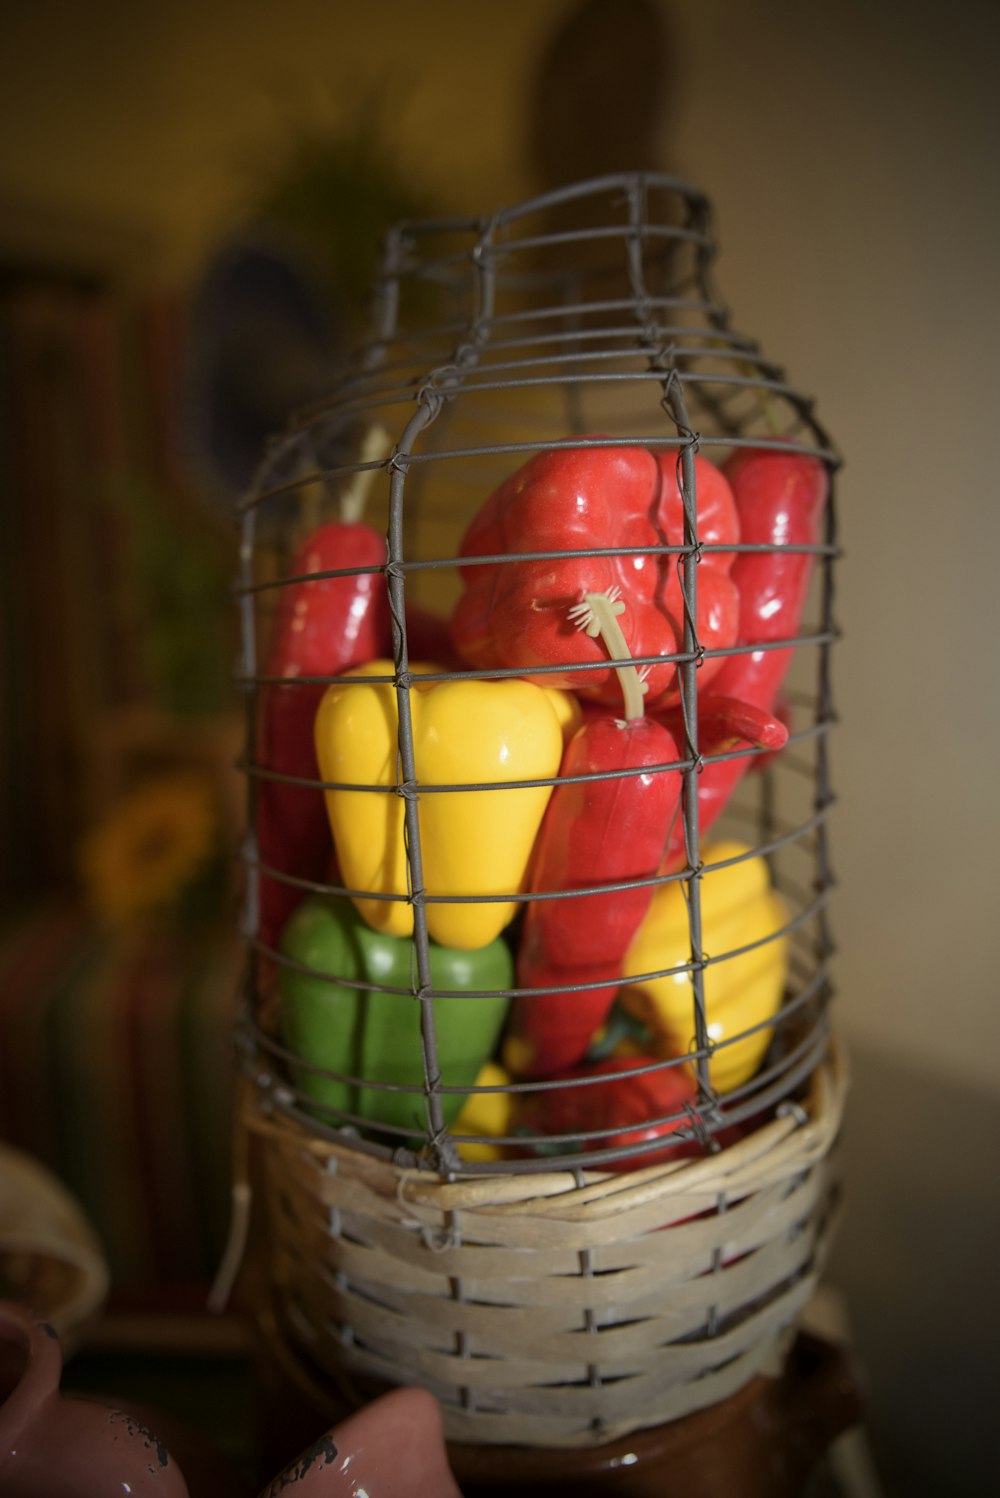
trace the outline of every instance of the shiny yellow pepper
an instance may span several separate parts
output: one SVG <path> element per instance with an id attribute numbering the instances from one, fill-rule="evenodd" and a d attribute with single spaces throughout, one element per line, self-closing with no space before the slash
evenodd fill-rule
<path id="1" fill-rule="evenodd" d="M 768 937 L 786 924 L 789 915 L 784 901 L 771 886 L 766 862 L 762 856 L 744 857 L 753 850 L 738 842 L 721 842 L 703 850 L 705 866 L 741 859 L 725 868 L 708 868 L 701 878 L 702 949 L 708 957 L 719 957 Z M 717 1045 L 769 1019 L 779 1010 L 787 974 L 789 939 L 784 934 L 735 957 L 710 963 L 704 970 L 704 994 L 709 1039 Z M 668 977 L 631 983 L 627 976 L 619 997 L 623 1006 L 649 1026 L 663 1054 L 681 1055 L 694 1045 L 694 1008 L 691 975 L 685 971 Z M 658 888 L 623 964 L 626 975 L 655 971 L 689 963 L 691 951 L 686 886 L 678 881 Z M 708 1062 L 711 1085 L 722 1094 L 750 1078 L 759 1066 L 774 1032 L 766 1023 L 763 1028 L 716 1051 Z"/>
<path id="2" fill-rule="evenodd" d="M 451 1124 L 449 1132 L 454 1135 L 476 1135 L 482 1137 L 477 1141 L 472 1140 L 458 1141 L 457 1146 L 460 1157 L 467 1161 L 496 1161 L 504 1158 L 504 1147 L 490 1143 L 490 1139 L 512 1135 L 516 1120 L 516 1095 L 506 1092 L 484 1092 L 472 1091 L 468 1096 L 457 1119 Z M 475 1088 L 504 1087 L 514 1080 L 506 1070 L 495 1062 L 487 1062 L 476 1077 Z"/>
<path id="3" fill-rule="evenodd" d="M 564 731 L 571 731 L 573 716 L 563 695 L 517 679 L 460 681 L 414 683 L 409 691 L 417 785 L 495 784 L 499 789 L 418 794 L 418 813 L 425 894 L 432 896 L 486 896 L 520 891 L 552 787 L 502 788 L 505 782 L 555 777 L 561 762 Z M 391 682 L 331 684 L 321 701 L 314 728 L 318 763 L 323 780 L 386 786 L 397 784 L 398 726 L 396 690 Z M 324 797 L 344 886 L 373 893 L 408 893 L 403 797 L 376 791 L 327 790 Z M 471 950 L 491 943 L 516 913 L 515 902 L 426 904 L 429 935 L 444 946 Z M 355 904 L 366 923 L 376 930 L 407 937 L 413 930 L 413 908 L 406 901 L 357 898 Z M 393 675 L 392 662 L 376 659 L 353 673 L 362 676 Z M 442 669 L 428 665 L 411 665 L 415 677 Z"/>

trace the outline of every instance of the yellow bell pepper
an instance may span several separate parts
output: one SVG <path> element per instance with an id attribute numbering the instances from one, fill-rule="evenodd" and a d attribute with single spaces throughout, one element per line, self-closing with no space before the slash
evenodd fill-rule
<path id="1" fill-rule="evenodd" d="M 509 1136 L 514 1128 L 517 1094 L 498 1092 L 473 1092 L 469 1094 L 449 1132 L 454 1135 L 483 1135 L 485 1142 L 458 1142 L 457 1147 L 460 1157 L 467 1161 L 495 1161 L 504 1158 L 504 1148 L 485 1141 L 489 1139 Z M 513 1080 L 510 1074 L 495 1062 L 487 1062 L 480 1071 L 475 1082 L 475 1088 L 505 1086 Z"/>
<path id="2" fill-rule="evenodd" d="M 425 893 L 429 895 L 484 896 L 518 892 L 523 886 L 536 835 L 552 790 L 549 786 L 502 789 L 505 782 L 556 777 L 562 757 L 564 724 L 570 726 L 559 694 L 519 679 L 413 682 L 410 694 L 416 780 L 423 786 L 484 783 L 499 789 L 417 795 Z M 317 759 L 323 780 L 386 786 L 397 784 L 398 728 L 396 691 L 391 682 L 331 684 L 319 705 L 315 727 Z M 403 797 L 378 792 L 326 790 L 326 806 L 343 881 L 347 887 L 374 893 L 408 893 Z M 516 913 L 515 902 L 426 904 L 429 935 L 444 946 L 471 950 L 491 943 Z M 413 933 L 413 911 L 408 902 L 357 898 L 356 908 L 371 928 L 403 937 Z M 357 670 L 356 675 L 392 675 L 392 662 L 378 659 Z M 435 666 L 417 665 L 410 668 L 415 677 L 439 670 Z"/>
<path id="3" fill-rule="evenodd" d="M 765 858 L 758 856 L 704 873 L 701 881 L 702 948 L 707 957 L 718 957 L 768 937 L 788 922 L 787 905 L 771 886 Z M 789 940 L 786 934 L 733 958 L 711 963 L 704 969 L 704 996 L 709 1039 L 718 1045 L 771 1018 L 780 1006 L 787 972 Z M 681 1055 L 694 1045 L 694 1002 L 690 972 L 684 971 L 669 977 L 632 982 L 626 976 L 619 1002 L 651 1028 L 662 1054 Z M 690 963 L 691 952 L 686 887 L 676 881 L 658 888 L 624 962 L 625 974 L 641 974 Z M 731 1090 L 754 1075 L 771 1040 L 772 1028 L 766 1027 L 717 1050 L 708 1062 L 711 1085 L 720 1093 Z M 749 847 L 736 842 L 721 842 L 703 851 L 706 866 L 751 853 Z"/>
<path id="4" fill-rule="evenodd" d="M 564 749 L 582 723 L 583 715 L 580 700 L 572 693 L 563 690 L 545 689 L 550 704 L 560 726 Z"/>

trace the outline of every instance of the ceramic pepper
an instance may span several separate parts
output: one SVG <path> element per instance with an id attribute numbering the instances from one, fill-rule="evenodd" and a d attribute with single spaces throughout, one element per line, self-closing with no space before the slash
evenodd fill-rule
<path id="1" fill-rule="evenodd" d="M 669 731 L 644 713 L 645 674 L 632 666 L 621 625 L 627 613 L 623 601 L 615 594 L 589 594 L 574 613 L 588 636 L 599 637 L 616 666 L 622 699 L 617 710 L 590 714 L 568 744 L 559 773 L 567 782 L 556 787 L 545 815 L 533 864 L 531 889 L 538 892 L 626 883 L 628 888 L 530 902 L 525 918 L 517 962 L 518 988 L 603 984 L 515 998 L 503 1056 L 518 1076 L 545 1077 L 578 1063 L 611 1007 L 621 977 L 621 962 L 651 900 L 652 884 L 628 884 L 655 876 L 679 808 L 681 782 L 677 746 Z M 617 773 L 610 778 L 578 780 L 571 777 Z"/>
<path id="2" fill-rule="evenodd" d="M 289 1050 L 311 1066 L 355 1078 L 408 1087 L 410 1091 L 393 1091 L 318 1075 L 303 1066 L 296 1078 L 303 1091 L 321 1105 L 379 1124 L 421 1129 L 426 1126 L 421 1038 L 420 1001 L 411 993 L 415 966 L 413 941 L 370 928 L 347 899 L 317 895 L 306 898 L 290 919 L 282 939 L 279 981 L 282 1038 Z M 461 1110 L 465 1094 L 494 1048 L 508 1007 L 508 999 L 495 991 L 511 988 L 514 962 L 504 940 L 497 940 L 471 951 L 429 943 L 433 987 L 449 991 L 451 996 L 432 999 L 441 1083 L 464 1091 L 440 1094 L 444 1123 L 451 1123 Z M 381 986 L 403 991 L 381 992 Z"/>
<path id="3" fill-rule="evenodd" d="M 554 700 L 565 696 L 519 679 L 421 681 L 439 667 L 414 664 L 410 692 L 424 885 L 427 896 L 491 897 L 521 892 L 538 829 L 551 793 L 551 785 L 506 787 L 506 783 L 555 778 L 562 755 L 565 708 Z M 359 676 L 388 679 L 330 685 L 321 701 L 315 724 L 316 752 L 323 780 L 372 789 L 326 789 L 326 806 L 345 889 L 405 897 L 390 900 L 352 896 L 364 920 L 376 931 L 407 937 L 413 930 L 413 909 L 406 899 L 409 883 L 403 798 L 394 793 L 398 777 L 398 713 L 393 662 L 383 658 L 358 669 Z M 470 950 L 491 944 L 512 918 L 518 906 L 510 899 L 426 904 L 429 934 L 442 945 Z M 465 783 L 484 787 L 476 790 L 432 790 Z"/>
<path id="4" fill-rule="evenodd" d="M 722 1094 L 754 1075 L 772 1038 L 772 1020 L 781 1004 L 788 964 L 787 906 L 772 886 L 766 860 L 745 844 L 722 841 L 705 849 L 700 891 L 703 951 L 712 960 L 703 968 L 704 996 L 709 1039 L 717 1047 L 708 1063 L 711 1086 Z M 682 1056 L 690 1050 L 694 1039 L 694 1000 L 690 973 L 691 941 L 685 882 L 675 881 L 659 886 L 626 956 L 619 1002 L 651 1030 L 663 1055 Z"/>
<path id="5" fill-rule="evenodd" d="M 511 559 L 462 567 L 464 590 L 452 618 L 453 639 L 463 659 L 483 668 L 515 668 L 530 676 L 533 667 L 589 664 L 586 671 L 555 671 L 536 678 L 607 706 L 616 706 L 619 687 L 600 644 L 578 637 L 568 613 L 588 595 L 617 589 L 628 611 L 622 627 L 632 658 L 653 657 L 647 679 L 650 704 L 676 697 L 676 668 L 669 658 L 682 648 L 684 607 L 677 569 L 678 554 L 654 549 L 684 544 L 683 508 L 673 452 L 659 459 L 641 446 L 562 447 L 536 454 L 494 491 L 472 521 L 460 545 L 460 558 L 494 556 Z M 697 630 L 705 649 L 724 649 L 736 640 L 739 598 L 728 574 L 734 556 L 721 549 L 704 553 L 699 568 Z M 707 460 L 695 459 L 699 541 L 718 548 L 738 540 L 738 521 L 727 479 Z M 631 554 L 580 555 L 611 547 Z M 549 552 L 554 556 L 520 561 L 518 555 Z M 716 669 L 716 658 L 705 662 L 705 679 Z"/>

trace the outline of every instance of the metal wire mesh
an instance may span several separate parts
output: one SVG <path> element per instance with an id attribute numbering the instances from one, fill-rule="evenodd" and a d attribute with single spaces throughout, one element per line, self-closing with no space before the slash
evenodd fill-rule
<path id="1" fill-rule="evenodd" d="M 709 205 L 701 194 L 665 175 L 625 174 L 575 185 L 480 219 L 401 224 L 389 235 L 375 289 L 369 339 L 331 399 L 299 414 L 271 445 L 240 511 L 242 651 L 239 681 L 246 698 L 247 825 L 244 924 L 248 950 L 242 1042 L 245 1063 L 271 1106 L 368 1151 L 449 1175 L 640 1165 L 671 1150 L 717 1150 L 731 1131 L 792 1105 L 827 1050 L 832 943 L 827 906 L 832 883 L 827 823 L 833 799 L 829 766 L 836 518 L 832 479 L 839 461 L 812 405 L 750 339 L 735 331 L 710 279 L 714 256 Z M 497 791 L 495 783 L 473 778 L 431 784 L 420 775 L 414 736 L 413 605 L 447 616 L 462 593 L 459 539 L 485 499 L 533 454 L 633 448 L 674 455 L 683 507 L 683 534 L 644 548 L 610 545 L 500 551 L 462 558 L 462 569 L 651 555 L 679 571 L 684 627 L 674 652 L 634 656 L 636 667 L 674 665 L 684 732 L 677 759 L 654 769 L 680 772 L 684 858 L 644 878 L 465 895 L 427 889 L 420 809 L 430 797 Z M 522 1129 L 488 1139 L 446 1127 L 450 1099 L 478 1091 L 446 1082 L 440 1062 L 440 1000 L 546 1002 L 548 995 L 596 991 L 607 978 L 496 989 L 435 987 L 427 916 L 435 906 L 513 903 L 520 913 L 502 938 L 516 951 L 523 914 L 531 903 L 673 885 L 685 889 L 691 951 L 684 965 L 627 974 L 630 983 L 674 977 L 691 985 L 690 1044 L 683 1055 L 632 1058 L 628 1077 L 690 1066 L 697 1083 L 695 1101 L 647 1121 L 660 1132 L 638 1143 L 618 1126 L 568 1128 L 543 1138 Z M 818 537 L 783 547 L 815 560 L 803 625 L 792 638 L 713 649 L 699 637 L 699 571 L 715 552 L 769 554 L 775 546 L 743 541 L 714 544 L 700 539 L 696 455 L 721 459 L 742 449 L 800 454 L 820 460 L 832 480 Z M 712 1061 L 718 1052 L 705 1002 L 705 974 L 758 944 L 707 951 L 701 913 L 704 881 L 727 863 L 706 863 L 699 819 L 699 780 L 708 766 L 735 760 L 764 767 L 742 777 L 719 823 L 746 846 L 739 858 L 764 857 L 788 918 L 761 941 L 788 940 L 790 953 L 781 1008 L 722 1041 L 723 1048 L 766 1032 L 767 1054 L 752 1075 L 721 1094 L 712 1083 Z M 263 858 L 257 833 L 261 790 L 270 783 L 311 789 L 322 817 L 321 791 L 399 797 L 403 803 L 408 884 L 405 892 L 365 889 Z M 287 774 L 260 750 L 261 703 L 268 690 L 317 693 L 330 684 L 370 687 L 374 680 L 393 684 L 398 725 L 397 773 L 390 784 Z M 331 981 L 347 996 L 378 992 L 419 1008 L 420 1082 L 328 1070 L 309 1062 L 281 1037 L 279 987 L 289 970 Z M 413 909 L 409 984 L 379 983 L 298 965 L 261 926 L 261 890 L 268 883 L 300 894 L 395 902 Z M 269 675 L 265 647 L 279 600 L 292 587 L 360 575 L 384 578 L 391 612 L 392 666 L 374 677 L 355 666 L 330 675 Z M 745 744 L 705 754 L 699 750 L 700 677 L 709 661 L 761 649 L 794 651 L 785 691 L 793 719 L 787 745 L 776 757 Z M 318 515 L 334 516 L 368 487 L 367 523 L 385 535 L 385 562 L 294 572 L 295 543 Z M 582 652 L 578 661 L 459 667 L 420 675 L 422 683 L 576 676 L 584 685 L 596 662 Z M 320 1103 L 308 1079 L 325 1078 L 361 1092 L 412 1095 L 412 1124 L 377 1123 L 362 1111 Z M 479 1087 L 527 1101 L 571 1087 L 608 1088 L 627 1073 L 606 1070 L 586 1078 L 523 1078 Z M 636 771 L 616 769 L 577 776 L 537 776 L 507 782 L 506 791 L 618 778 Z M 364 442 L 374 425 L 388 434 L 388 451 L 372 458 Z M 470 1142 L 507 1152 L 499 1160 L 470 1159 Z"/>

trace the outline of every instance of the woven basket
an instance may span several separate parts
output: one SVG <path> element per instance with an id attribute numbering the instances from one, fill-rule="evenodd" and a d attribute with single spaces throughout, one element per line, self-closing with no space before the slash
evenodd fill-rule
<path id="1" fill-rule="evenodd" d="M 269 1278 L 282 1331 L 306 1362 L 333 1378 L 389 1384 L 416 1383 L 432 1390 L 442 1403 L 447 1437 L 456 1442 L 574 1447 L 600 1443 L 689 1413 L 731 1395 L 759 1372 L 775 1371 L 798 1315 L 816 1286 L 839 1193 L 835 1150 L 845 1090 L 844 1064 L 835 1051 L 812 1077 L 806 1101 L 714 1156 L 615 1176 L 567 1172 L 529 1176 L 507 1175 L 446 1181 L 320 1138 L 257 1095 L 247 1113 L 247 1127 L 266 1142 L 261 1154 L 269 1227 Z"/>

